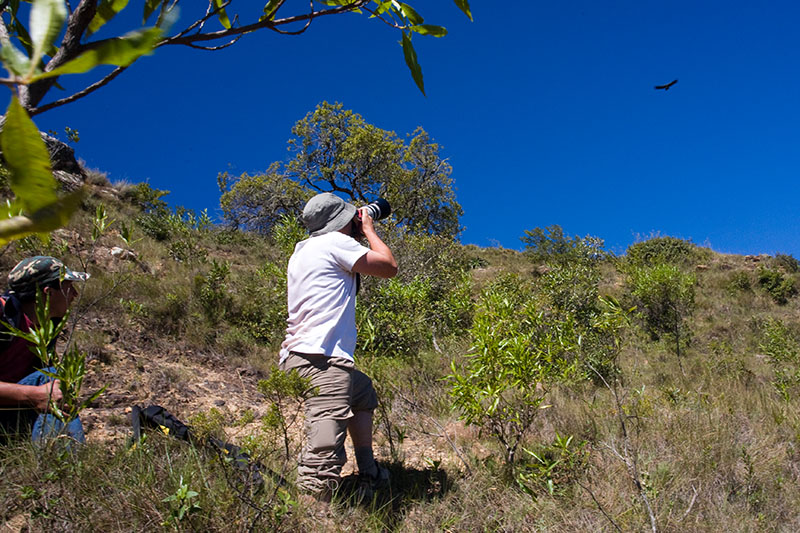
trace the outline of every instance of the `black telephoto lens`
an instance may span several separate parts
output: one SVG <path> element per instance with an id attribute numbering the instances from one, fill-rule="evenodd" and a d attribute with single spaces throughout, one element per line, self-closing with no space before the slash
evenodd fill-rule
<path id="1" fill-rule="evenodd" d="M 384 219 L 391 214 L 391 207 L 388 201 L 382 198 L 380 198 L 372 202 L 366 206 L 366 207 L 372 219 L 376 221 Z"/>

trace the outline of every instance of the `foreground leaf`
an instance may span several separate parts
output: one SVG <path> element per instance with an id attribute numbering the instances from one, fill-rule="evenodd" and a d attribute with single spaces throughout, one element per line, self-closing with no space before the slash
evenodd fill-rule
<path id="1" fill-rule="evenodd" d="M 6 121 L 0 139 L 3 155 L 11 172 L 9 184 L 26 213 L 32 213 L 57 200 L 57 183 L 51 172 L 49 154 L 38 129 L 22 107 L 17 98 L 13 96 L 6 115 Z"/>
<path id="2" fill-rule="evenodd" d="M 45 78 L 67 74 L 75 74 L 84 73 L 101 64 L 120 66 L 127 66 L 143 55 L 150 55 L 160 39 L 163 32 L 161 28 L 151 28 L 143 31 L 132 32 L 121 38 L 110 39 L 97 48 L 85 52 L 76 58 L 49 72 L 45 72 L 34 77 L 33 81 Z"/>
<path id="3" fill-rule="evenodd" d="M 420 25 L 411 26 L 411 30 L 422 35 L 429 35 L 435 37 L 443 37 L 447 35 L 447 31 L 445 27 L 433 25 L 424 24 Z"/>
<path id="4" fill-rule="evenodd" d="M 31 8 L 30 19 L 30 35 L 33 46 L 33 54 L 31 58 L 31 63 L 35 65 L 60 32 L 67 15 L 66 7 L 63 0 L 34 0 Z"/>
<path id="5" fill-rule="evenodd" d="M 470 20 L 470 21 L 474 21 L 472 16 L 471 11 L 468 0 L 454 0 L 455 3 Z"/>
<path id="6" fill-rule="evenodd" d="M 129 0 L 103 0 L 97 8 L 96 13 L 89 26 L 86 35 L 89 36 L 97 31 L 114 17 L 127 6 Z"/>
<path id="7" fill-rule="evenodd" d="M 423 78 L 421 68 L 418 63 L 417 56 L 410 39 L 404 31 L 402 40 L 402 44 L 405 61 L 411 72 L 412 76 L 420 91 L 425 95 Z"/>
<path id="8" fill-rule="evenodd" d="M 4 245 L 13 240 L 25 237 L 34 234 L 47 233 L 66 225 L 72 215 L 79 206 L 84 194 L 84 190 L 78 190 L 41 208 L 29 216 L 16 216 L 0 221 L 0 246 Z"/>
<path id="9" fill-rule="evenodd" d="M 225 2 L 222 0 L 214 0 L 215 6 L 218 10 L 218 17 L 223 27 L 227 29 L 231 29 L 231 23 L 229 18 L 225 10 L 222 6 Z"/>

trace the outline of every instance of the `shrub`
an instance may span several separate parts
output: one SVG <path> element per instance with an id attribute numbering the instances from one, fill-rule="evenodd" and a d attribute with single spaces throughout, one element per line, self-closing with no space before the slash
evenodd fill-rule
<path id="1" fill-rule="evenodd" d="M 431 345 L 433 330 L 428 320 L 428 304 L 430 300 L 431 285 L 427 280 L 416 279 L 409 283 L 403 283 L 395 278 L 377 287 L 367 303 L 361 303 L 357 309 L 357 319 L 359 334 L 359 349 L 364 352 L 379 355 L 410 356 Z"/>
<path id="2" fill-rule="evenodd" d="M 195 277 L 195 294 L 201 306 L 207 320 L 214 325 L 218 324 L 227 313 L 230 305 L 230 297 L 227 293 L 226 289 L 227 287 L 226 282 L 230 272 L 230 265 L 226 262 L 218 262 L 212 259 L 212 265 L 210 270 L 205 276 L 199 275 Z"/>
<path id="3" fill-rule="evenodd" d="M 600 272 L 595 263 L 573 262 L 555 266 L 541 277 L 539 284 L 542 291 L 548 297 L 550 305 L 556 313 L 573 315 L 578 322 L 583 325 L 588 325 L 597 312 L 598 292 L 598 284 L 600 277 Z"/>
<path id="4" fill-rule="evenodd" d="M 690 241 L 668 236 L 655 237 L 648 240 L 636 243 L 629 246 L 626 253 L 627 261 L 630 265 L 640 267 L 652 267 L 663 264 L 680 266 L 707 259 L 709 255 L 708 250 L 701 249 Z"/>
<path id="5" fill-rule="evenodd" d="M 774 264 L 778 268 L 780 268 L 789 273 L 797 273 L 800 269 L 800 262 L 790 254 L 776 254 L 770 263 Z"/>
<path id="6" fill-rule="evenodd" d="M 646 329 L 654 340 L 666 337 L 672 341 L 676 355 L 680 358 L 682 346 L 687 344 L 691 336 L 691 332 L 687 322 L 694 309 L 696 276 L 684 273 L 677 267 L 666 263 L 652 267 L 643 267 L 631 269 L 627 281 L 632 295 L 638 307 Z"/>
<path id="7" fill-rule="evenodd" d="M 762 339 L 759 347 L 768 357 L 773 370 L 773 384 L 784 399 L 789 402 L 800 383 L 800 350 L 798 350 L 798 339 L 782 321 L 770 317 L 765 323 L 762 329 Z"/>
<path id="8" fill-rule="evenodd" d="M 794 296 L 797 292 L 794 279 L 786 276 L 780 272 L 766 267 L 760 267 L 758 274 L 758 282 L 760 287 L 771 296 L 774 301 L 781 305 L 787 303 L 788 299 Z"/>
<path id="9" fill-rule="evenodd" d="M 748 273 L 743 271 L 739 271 L 731 274 L 727 282 L 726 286 L 728 293 L 745 292 L 752 290 L 750 277 Z"/>
<path id="10" fill-rule="evenodd" d="M 283 267 L 271 262 L 266 262 L 264 266 L 254 271 L 244 273 L 229 284 L 230 303 L 229 322 L 259 343 L 277 347 L 284 338 L 287 314 L 286 287 L 286 271 Z"/>
<path id="11" fill-rule="evenodd" d="M 520 487 L 535 498 L 541 491 L 551 496 L 559 496 L 564 494 L 572 482 L 579 478 L 587 467 L 589 454 L 586 441 L 575 441 L 573 436 L 562 436 L 556 433 L 552 443 L 523 449 L 527 456 L 525 462 L 521 467 L 516 479 Z"/>
<path id="12" fill-rule="evenodd" d="M 452 374 L 448 377 L 454 405 L 466 423 L 480 426 L 497 439 L 505 448 L 505 463 L 513 474 L 517 449 L 536 418 L 547 393 L 547 388 L 555 382 L 569 379 L 576 375 L 578 342 L 574 324 L 569 317 L 555 318 L 538 311 L 532 287 L 513 276 L 504 276 L 488 287 L 482 295 L 471 330 L 473 346 L 464 363 L 459 365 L 452 361 Z"/>
<path id="13" fill-rule="evenodd" d="M 525 230 L 525 236 L 520 238 L 525 245 L 525 253 L 533 262 L 553 264 L 561 264 L 577 262 L 582 263 L 591 262 L 603 257 L 604 253 L 602 249 L 604 244 L 603 240 L 596 237 L 588 236 L 582 238 L 577 236 L 569 237 L 564 235 L 562 228 L 558 225 L 552 225 L 543 229 L 538 227 L 531 230 Z"/>

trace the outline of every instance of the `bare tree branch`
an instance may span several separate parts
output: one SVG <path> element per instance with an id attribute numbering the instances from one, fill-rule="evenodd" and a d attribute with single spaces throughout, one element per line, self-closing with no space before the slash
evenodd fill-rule
<path id="1" fill-rule="evenodd" d="M 47 104 L 42 106 L 29 109 L 30 116 L 32 116 L 54 108 L 61 106 L 79 99 L 93 92 L 107 84 L 128 68 L 129 67 L 118 67 L 102 79 L 82 90 L 77 92 L 72 95 Z"/>
<path id="2" fill-rule="evenodd" d="M 208 41 L 227 38 L 242 34 L 250 33 L 264 28 L 273 29 L 278 26 L 301 22 L 309 21 L 323 16 L 339 14 L 353 11 L 362 7 L 370 0 L 360 0 L 355 3 L 328 9 L 293 16 L 282 19 L 274 20 L 266 19 L 247 25 L 235 28 L 227 29 L 214 32 L 169 37 L 160 42 L 157 46 L 183 44 L 183 45 L 200 41 Z"/>

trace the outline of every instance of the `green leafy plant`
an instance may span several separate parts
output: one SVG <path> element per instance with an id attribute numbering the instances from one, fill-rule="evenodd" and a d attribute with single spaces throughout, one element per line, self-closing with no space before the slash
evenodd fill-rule
<path id="1" fill-rule="evenodd" d="M 578 341 L 573 322 L 568 316 L 557 320 L 538 309 L 531 289 L 519 279 L 509 276 L 500 279 L 485 290 L 481 297 L 471 330 L 473 346 L 465 361 L 459 364 L 453 360 L 448 378 L 454 406 L 466 423 L 480 426 L 496 438 L 505 449 L 505 464 L 513 472 L 518 448 L 543 406 L 548 387 L 557 382 L 571 379 L 577 375 L 577 361 Z"/>
<path id="2" fill-rule="evenodd" d="M 563 230 L 558 224 L 543 228 L 538 227 L 531 230 L 525 230 L 525 234 L 521 239 L 525 247 L 525 254 L 532 262 L 560 265 L 571 263 L 582 263 L 593 262 L 604 257 L 603 240 L 592 236 L 581 237 L 575 236 L 571 237 L 564 235 Z"/>
<path id="3" fill-rule="evenodd" d="M 709 257 L 709 251 L 698 247 L 690 241 L 668 236 L 657 236 L 647 240 L 635 243 L 628 247 L 626 254 L 626 262 L 635 267 L 653 267 L 663 264 L 678 266 L 685 266 L 693 262 L 704 260 Z"/>
<path id="4" fill-rule="evenodd" d="M 773 318 L 766 320 L 762 328 L 762 338 L 759 347 L 768 356 L 773 372 L 773 384 L 785 401 L 790 401 L 800 386 L 800 349 L 798 345 L 798 339 L 783 321 Z"/>
<path id="5" fill-rule="evenodd" d="M 760 267 L 758 273 L 758 283 L 761 289 L 767 293 L 773 300 L 776 304 L 786 304 L 789 298 L 793 297 L 797 292 L 794 278 L 785 275 L 779 271 L 764 267 Z"/>
<path id="6" fill-rule="evenodd" d="M 291 458 L 289 429 L 293 424 L 300 403 L 317 392 L 310 386 L 310 379 L 303 378 L 295 371 L 285 372 L 273 366 L 265 379 L 259 380 L 257 387 L 260 393 L 266 397 L 271 403 L 268 413 L 262 420 L 264 427 L 267 432 L 278 436 L 282 444 L 285 461 Z M 289 414 L 291 405 L 295 405 L 294 415 Z"/>
<path id="7" fill-rule="evenodd" d="M 530 449 L 523 447 L 528 460 L 521 465 L 516 478 L 518 485 L 526 492 L 535 497 L 538 491 L 543 490 L 551 496 L 563 495 L 572 481 L 583 473 L 588 461 L 587 441 L 576 441 L 572 435 L 560 435 L 556 432 L 553 443 Z"/>
<path id="8" fill-rule="evenodd" d="M 178 487 L 174 493 L 164 498 L 161 503 L 169 503 L 169 515 L 166 520 L 162 523 L 162 526 L 172 526 L 177 530 L 182 522 L 192 514 L 202 509 L 195 499 L 199 496 L 199 493 L 189 488 L 188 484 L 184 482 L 182 475 Z"/>
<path id="9" fill-rule="evenodd" d="M 678 267 L 666 263 L 650 267 L 638 267 L 629 270 L 627 282 L 633 297 L 638 306 L 645 327 L 653 339 L 668 338 L 681 366 L 681 352 L 691 339 L 691 330 L 688 321 L 694 310 L 696 277 L 692 274 L 683 273 Z"/>

